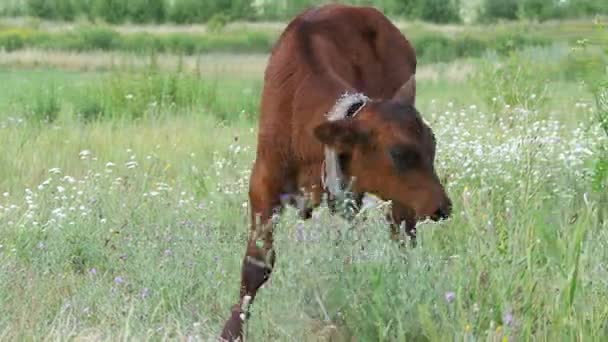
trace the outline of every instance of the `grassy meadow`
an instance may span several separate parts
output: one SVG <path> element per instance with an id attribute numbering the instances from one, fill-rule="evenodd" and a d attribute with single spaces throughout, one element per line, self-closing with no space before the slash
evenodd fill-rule
<path id="1" fill-rule="evenodd" d="M 255 153 L 258 105 L 265 54 L 131 55 L 127 52 L 24 49 L 0 52 L 0 340 L 214 340 L 237 297 L 241 265 L 248 228 L 248 178 Z M 350 341 L 353 335 L 357 341 L 605 341 L 608 337 L 608 127 L 599 120 L 608 113 L 608 87 L 593 94 L 591 84 L 606 77 L 607 54 L 601 44 L 586 46 L 563 42 L 539 46 L 529 46 L 507 54 L 486 52 L 479 57 L 461 58 L 445 63 L 420 63 L 417 106 L 434 130 L 438 141 L 437 169 L 454 203 L 454 216 L 446 222 L 420 224 L 418 247 L 401 249 L 391 241 L 383 217 L 384 203 L 366 210 L 351 224 L 329 215 L 326 206 L 318 209 L 311 220 L 301 222 L 291 208 L 284 213 L 276 231 L 277 266 L 269 284 L 259 293 L 248 328 L 249 341 Z"/>

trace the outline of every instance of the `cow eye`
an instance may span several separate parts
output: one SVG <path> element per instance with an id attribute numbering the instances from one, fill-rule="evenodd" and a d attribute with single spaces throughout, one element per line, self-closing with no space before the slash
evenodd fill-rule
<path id="1" fill-rule="evenodd" d="M 420 155 L 418 151 L 412 147 L 406 146 L 395 146 L 390 149 L 390 155 L 393 162 L 396 168 L 400 171 L 405 171 L 411 168 L 415 167 L 419 164 L 421 159 Z"/>

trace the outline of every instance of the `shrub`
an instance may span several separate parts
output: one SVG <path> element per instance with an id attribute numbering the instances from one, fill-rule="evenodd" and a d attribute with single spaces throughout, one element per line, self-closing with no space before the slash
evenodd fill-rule
<path id="1" fill-rule="evenodd" d="M 22 0 L 4 0 L 0 6 L 0 16 L 12 17 L 25 15 L 28 11 L 27 6 Z"/>
<path id="2" fill-rule="evenodd" d="M 10 52 L 16 50 L 20 49 L 28 45 L 28 40 L 30 36 L 31 32 L 27 30 L 17 29 L 8 29 L 10 30 L 0 31 L 0 48 Z"/>
<path id="3" fill-rule="evenodd" d="M 160 23 L 166 20 L 166 9 L 165 0 L 129 0 L 127 6 L 128 18 L 132 21 L 136 23 L 142 23 L 153 22 Z"/>
<path id="4" fill-rule="evenodd" d="M 27 5 L 28 13 L 33 16 L 41 18 L 54 18 L 55 14 L 54 9 L 54 1 L 42 0 L 27 0 Z"/>
<path id="5" fill-rule="evenodd" d="M 74 1 L 76 0 L 54 0 L 54 19 L 60 19 L 68 21 L 74 20 L 76 14 L 76 7 Z"/>
<path id="6" fill-rule="evenodd" d="M 22 100 L 25 108 L 29 108 L 27 114 L 30 121 L 37 124 L 40 123 L 51 123 L 56 120 L 60 111 L 60 102 L 58 98 L 57 90 L 55 86 L 51 84 L 42 86 L 31 94 L 25 95 Z M 29 103 L 33 103 L 30 106 Z"/>
<path id="7" fill-rule="evenodd" d="M 557 18 L 561 18 L 567 15 L 567 9 L 565 3 L 558 0 L 520 0 L 519 13 L 520 18 L 532 19 L 540 21 Z"/>
<path id="8" fill-rule="evenodd" d="M 481 5 L 480 10 L 478 17 L 478 21 L 483 22 L 492 22 L 498 19 L 515 20 L 518 18 L 518 0 L 484 0 Z"/>
<path id="9" fill-rule="evenodd" d="M 79 50 L 111 50 L 117 47 L 120 37 L 118 33 L 110 29 L 101 27 L 93 27 L 79 30 Z"/>
<path id="10" fill-rule="evenodd" d="M 93 17 L 102 19 L 110 23 L 120 23 L 124 22 L 128 14 L 127 1 L 117 0 L 94 0 L 92 7 L 92 11 Z"/>
<path id="11" fill-rule="evenodd" d="M 175 0 L 170 10 L 169 17 L 171 21 L 176 23 L 183 24 L 188 24 L 207 21 L 211 15 L 211 9 L 206 2 L 202 2 L 197 0 Z"/>
<path id="12" fill-rule="evenodd" d="M 229 21 L 229 19 L 227 15 L 220 13 L 221 14 L 216 14 L 208 21 L 207 26 L 210 31 L 216 33 L 222 30 L 226 25 Z"/>
<path id="13" fill-rule="evenodd" d="M 460 22 L 461 20 L 459 12 L 460 10 L 460 0 L 419 0 L 416 5 L 414 11 L 414 15 L 421 20 L 439 23 L 449 23 Z"/>

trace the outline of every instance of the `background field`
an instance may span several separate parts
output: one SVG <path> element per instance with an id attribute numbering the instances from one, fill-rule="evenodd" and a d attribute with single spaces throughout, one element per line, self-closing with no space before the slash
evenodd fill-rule
<path id="1" fill-rule="evenodd" d="M 0 340 L 213 340 L 238 295 L 240 265 L 248 231 L 248 177 L 255 153 L 259 96 L 268 50 L 286 22 L 283 13 L 276 22 L 235 22 L 217 27 L 199 22 L 186 26 L 163 19 L 164 24 L 110 23 L 81 19 L 59 21 L 28 17 L 28 2 L 3 2 L 6 16 L 0 20 Z M 455 205 L 453 218 L 443 223 L 421 223 L 417 248 L 400 249 L 391 242 L 383 218 L 384 203 L 360 214 L 368 219 L 350 225 L 319 207 L 312 220 L 300 222 L 292 210 L 287 211 L 276 230 L 277 266 L 269 285 L 259 293 L 248 329 L 251 341 L 347 341 L 354 335 L 358 341 L 438 341 L 605 340 L 608 336 L 608 35 L 604 18 L 581 15 L 539 22 L 522 15 L 514 21 L 486 24 L 479 17 L 470 23 L 435 24 L 402 14 L 395 19 L 420 53 L 417 106 L 436 132 L 438 143 L 437 168 Z M 461 7 L 472 12 L 487 2 L 462 2 Z"/>

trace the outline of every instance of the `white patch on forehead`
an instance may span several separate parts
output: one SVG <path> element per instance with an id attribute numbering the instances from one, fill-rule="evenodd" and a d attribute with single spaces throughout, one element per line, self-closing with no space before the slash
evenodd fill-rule
<path id="1" fill-rule="evenodd" d="M 334 121 L 339 120 L 345 118 L 349 109 L 353 105 L 357 103 L 362 103 L 362 105 L 352 116 L 354 117 L 365 105 L 370 99 L 365 95 L 361 93 L 345 93 L 338 99 L 336 103 L 332 108 L 327 114 L 328 121 Z"/>

